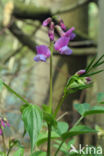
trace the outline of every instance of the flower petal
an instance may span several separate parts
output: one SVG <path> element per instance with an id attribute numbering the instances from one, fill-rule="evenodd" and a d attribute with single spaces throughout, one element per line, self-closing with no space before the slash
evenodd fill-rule
<path id="1" fill-rule="evenodd" d="M 65 46 L 61 48 L 59 53 L 61 54 L 70 55 L 72 54 L 72 50 L 67 46 Z"/>
<path id="2" fill-rule="evenodd" d="M 67 46 L 69 42 L 69 38 L 67 37 L 62 37 L 60 38 L 56 41 L 54 46 L 55 50 L 58 50 L 59 51 L 62 47 Z"/>
<path id="3" fill-rule="evenodd" d="M 44 20 L 42 25 L 44 26 L 48 26 L 48 24 L 53 20 L 50 18 L 46 18 L 48 19 Z"/>
<path id="4" fill-rule="evenodd" d="M 82 75 L 86 73 L 86 70 L 84 69 L 82 69 L 77 72 L 75 73 L 79 76 Z"/>
<path id="5" fill-rule="evenodd" d="M 4 127 L 5 127 L 5 123 L 2 119 L 1 121 L 1 125 Z"/>
<path id="6" fill-rule="evenodd" d="M 59 23 L 60 25 L 63 30 L 66 30 L 66 27 L 62 19 L 59 21 Z"/>
<path id="7" fill-rule="evenodd" d="M 72 33 L 75 29 L 73 26 L 72 28 L 68 30 L 65 34 L 66 37 L 71 37 Z"/>
<path id="8" fill-rule="evenodd" d="M 38 62 L 41 61 L 46 62 L 46 57 L 43 55 L 39 54 L 34 57 L 34 61 Z"/>
<path id="9" fill-rule="evenodd" d="M 51 53 L 48 47 L 44 45 L 39 45 L 41 46 L 36 46 L 37 54 L 41 54 L 46 56 L 47 59 L 51 54 Z"/>

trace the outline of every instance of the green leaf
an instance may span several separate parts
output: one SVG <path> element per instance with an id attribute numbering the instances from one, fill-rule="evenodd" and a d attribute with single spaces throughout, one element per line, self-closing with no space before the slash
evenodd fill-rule
<path id="1" fill-rule="evenodd" d="M 96 66 L 98 66 L 99 63 L 103 62 L 101 61 L 104 56 L 103 54 L 93 65 L 93 68 L 95 68 Z M 101 61 L 101 62 L 100 62 Z"/>
<path id="2" fill-rule="evenodd" d="M 34 152 L 33 154 L 30 155 L 33 156 L 46 156 L 46 152 L 40 151 L 36 151 L 38 152 Z"/>
<path id="3" fill-rule="evenodd" d="M 86 66 L 86 71 L 87 73 L 90 69 L 96 58 L 96 55 L 91 61 L 87 67 Z"/>
<path id="4" fill-rule="evenodd" d="M 3 152 L 0 152 L 0 156 L 7 156 L 7 154 Z"/>
<path id="5" fill-rule="evenodd" d="M 35 143 L 36 145 L 37 138 L 40 132 L 42 125 L 42 117 L 43 119 L 42 114 L 42 112 L 38 106 L 34 105 L 32 105 L 30 104 L 29 106 L 24 109 L 22 115 L 22 120 L 23 118 L 25 128 L 28 133 L 30 137 L 31 145 L 31 150 L 33 150 Z"/>
<path id="6" fill-rule="evenodd" d="M 63 134 L 62 137 L 63 139 L 67 139 L 74 136 L 87 133 L 93 133 L 97 132 L 97 131 L 88 127 L 84 125 L 80 125 L 73 127 L 70 131 Z"/>
<path id="7" fill-rule="evenodd" d="M 96 106 L 90 107 L 90 105 L 86 103 L 82 104 L 74 104 L 74 108 L 83 116 L 85 117 L 85 116 L 94 114 L 103 113 L 104 113 L 104 107 L 102 106 Z"/>
<path id="8" fill-rule="evenodd" d="M 104 71 L 104 70 L 100 70 L 98 71 L 87 74 L 84 75 L 88 77 L 96 74 L 97 74 Z"/>
<path id="9" fill-rule="evenodd" d="M 50 113 L 50 107 L 48 105 L 42 104 L 42 108 L 44 112 Z"/>
<path id="10" fill-rule="evenodd" d="M 81 114 L 79 115 L 84 115 L 84 113 L 90 109 L 90 104 L 86 103 L 82 103 L 84 104 L 74 104 L 74 108 Z"/>
<path id="11" fill-rule="evenodd" d="M 56 126 L 57 124 L 55 117 L 53 115 L 46 112 L 43 112 L 43 118 L 47 123 L 48 124 L 52 124 L 50 125 Z"/>
<path id="12" fill-rule="evenodd" d="M 37 140 L 37 146 L 41 146 L 40 145 L 45 143 L 48 139 L 48 132 L 47 131 L 45 132 L 41 132 Z M 51 134 L 51 139 L 56 139 L 61 137 L 56 133 L 56 132 L 52 131 Z"/>
<path id="13" fill-rule="evenodd" d="M 104 93 L 103 92 L 99 92 L 101 93 L 98 93 L 97 98 L 97 102 L 101 104 L 104 104 Z"/>
<path id="14" fill-rule="evenodd" d="M 15 156 L 24 156 L 24 148 L 21 148 L 21 147 L 12 155 Z"/>
<path id="15" fill-rule="evenodd" d="M 23 112 L 25 108 L 26 108 L 31 104 L 23 104 L 20 108 L 21 114 Z"/>
<path id="16" fill-rule="evenodd" d="M 60 135 L 61 135 L 67 131 L 69 127 L 69 125 L 65 122 L 57 122 L 57 128 L 56 126 L 55 131 Z"/>
<path id="17" fill-rule="evenodd" d="M 84 113 L 84 116 L 95 114 L 104 113 L 104 107 L 102 106 L 95 106 L 89 109 L 89 110 Z"/>

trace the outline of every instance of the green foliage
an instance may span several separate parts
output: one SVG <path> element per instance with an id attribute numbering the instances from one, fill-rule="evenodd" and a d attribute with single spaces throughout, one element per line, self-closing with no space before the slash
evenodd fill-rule
<path id="1" fill-rule="evenodd" d="M 24 156 L 24 148 L 20 147 L 19 148 L 13 155 L 14 156 Z"/>
<path id="2" fill-rule="evenodd" d="M 46 156 L 46 152 L 40 151 L 36 151 L 38 152 L 34 152 L 33 154 L 30 155 L 33 156 Z"/>
<path id="3" fill-rule="evenodd" d="M 38 138 L 37 141 L 37 146 L 41 146 L 40 145 L 45 143 L 46 141 L 47 143 L 48 137 L 48 131 L 44 131 L 40 133 Z M 51 137 L 52 141 L 53 139 L 57 139 L 61 137 L 54 131 L 52 131 L 51 133 Z"/>
<path id="4" fill-rule="evenodd" d="M 87 103 L 82 103 L 84 104 L 74 104 L 74 108 L 83 116 L 85 117 L 85 116 L 94 114 L 103 113 L 104 113 L 104 107 L 102 106 L 97 106 L 89 107 L 91 106 Z"/>
<path id="5" fill-rule="evenodd" d="M 65 140 L 71 137 L 82 134 L 89 133 L 93 133 L 97 132 L 97 131 L 88 127 L 84 125 L 79 125 L 77 126 L 76 126 L 70 129 L 71 130 L 67 132 L 63 134 L 62 133 L 62 138 Z"/>
<path id="6" fill-rule="evenodd" d="M 90 83 L 88 84 L 86 80 L 86 77 L 81 77 L 75 74 L 76 75 L 71 76 L 71 79 L 70 77 L 64 90 L 65 95 L 66 94 L 69 94 L 77 92 L 79 90 L 83 90 L 84 89 L 92 86 L 92 83 Z"/>
<path id="7" fill-rule="evenodd" d="M 0 152 L 0 156 L 7 156 L 6 153 L 2 152 Z"/>
<path id="8" fill-rule="evenodd" d="M 101 93 L 98 93 L 97 98 L 97 102 L 101 104 L 104 104 L 104 93 L 103 92 L 99 92 Z"/>
<path id="9" fill-rule="evenodd" d="M 104 59 L 103 61 L 104 55 L 101 56 L 101 57 L 96 60 L 96 56 L 94 57 L 86 68 L 86 74 L 83 75 L 86 76 L 91 76 L 99 73 L 103 71 L 104 71 L 103 69 L 101 70 L 99 70 L 95 72 L 90 72 L 95 69 L 104 63 Z"/>
<path id="10" fill-rule="evenodd" d="M 68 156 L 69 155 L 69 151 L 72 143 L 74 146 L 75 142 L 75 139 L 73 139 L 71 140 L 67 143 L 63 143 L 63 144 L 60 149 L 60 151 L 64 153 L 65 156 Z M 60 140 L 56 140 L 54 146 L 56 148 L 58 148 L 61 143 L 61 141 Z"/>
<path id="11" fill-rule="evenodd" d="M 30 137 L 31 145 L 31 150 L 33 150 L 35 143 L 36 145 L 37 138 L 40 132 L 42 125 L 42 121 L 43 117 L 42 112 L 38 106 L 30 104 L 30 105 L 23 110 L 22 115 L 22 119 L 24 122 L 24 126 Z"/>
<path id="12" fill-rule="evenodd" d="M 68 131 L 69 125 L 65 122 L 57 122 L 57 125 L 55 129 L 56 133 L 60 135 L 60 136 L 67 131 Z"/>

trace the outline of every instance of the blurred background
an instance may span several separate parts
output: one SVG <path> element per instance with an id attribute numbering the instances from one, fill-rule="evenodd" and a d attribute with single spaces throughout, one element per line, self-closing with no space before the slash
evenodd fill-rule
<path id="1" fill-rule="evenodd" d="M 63 92 L 64 85 L 66 84 L 68 78 L 73 74 L 80 69 L 84 69 L 89 61 L 96 55 L 101 56 L 104 50 L 104 19 L 103 15 L 104 11 L 104 2 L 101 0 L 17 0 L 0 0 L 0 79 L 2 79 L 12 88 L 23 97 L 33 104 L 36 104 L 40 106 L 48 103 L 49 95 L 49 60 L 45 63 L 40 62 L 38 63 L 34 62 L 33 59 L 36 53 L 35 48 L 36 45 L 43 44 L 48 45 L 49 41 L 47 33 L 47 29 L 42 27 L 42 21 L 48 17 L 56 15 L 62 18 L 68 28 L 75 26 L 76 38 L 70 42 L 70 46 L 73 50 L 73 54 L 70 56 L 63 56 L 56 53 L 54 54 L 53 71 L 53 80 L 54 88 L 53 86 L 54 94 L 53 92 L 54 105 L 55 107 Z M 0 95 L 0 114 L 7 117 L 12 127 L 6 129 L 6 137 L 8 141 L 11 138 L 15 137 L 21 140 L 25 147 L 29 148 L 29 138 L 27 134 L 23 139 L 22 135 L 24 130 L 23 126 L 23 122 L 21 120 L 20 106 L 24 103 L 15 96 L 7 91 L 9 90 L 2 88 Z M 104 89 L 103 82 L 104 84 L 104 73 L 102 73 L 97 76 L 93 78 L 94 83 L 92 88 L 79 92 L 68 97 L 65 102 L 60 113 L 67 112 L 63 120 L 67 121 L 71 128 L 79 116 L 73 108 L 73 103 L 80 103 L 87 102 L 91 104 L 92 106 L 97 104 L 97 97 L 99 93 L 102 93 L 102 97 L 104 97 L 103 93 Z M 86 135 L 77 137 L 76 142 L 77 143 L 93 145 L 102 144 L 103 138 L 102 139 L 95 135 Z M 93 129 L 95 125 L 99 125 L 103 129 L 104 125 L 103 121 L 104 115 L 96 116 L 95 115 L 83 121 L 85 123 L 90 125 Z M 0 149 L 2 149 L 2 144 L 0 141 Z"/>

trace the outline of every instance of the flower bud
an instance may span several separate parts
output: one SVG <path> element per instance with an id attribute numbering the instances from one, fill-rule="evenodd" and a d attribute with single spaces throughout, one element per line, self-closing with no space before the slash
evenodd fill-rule
<path id="1" fill-rule="evenodd" d="M 62 29 L 59 25 L 57 25 L 55 26 L 56 30 L 61 37 L 65 35 L 64 31 Z"/>
<path id="2" fill-rule="evenodd" d="M 92 83 L 91 78 L 89 77 L 85 77 L 86 81 L 87 85 L 88 84 Z"/>
<path id="3" fill-rule="evenodd" d="M 59 21 L 59 24 L 64 31 L 66 30 L 66 27 L 62 19 Z"/>
<path id="4" fill-rule="evenodd" d="M 79 76 L 80 76 L 84 74 L 85 74 L 86 70 L 82 69 L 77 72 L 75 73 Z"/>
<path id="5" fill-rule="evenodd" d="M 46 27 L 47 26 L 51 23 L 52 19 L 50 18 L 46 18 L 48 19 L 44 20 L 42 25 Z"/>
<path id="6" fill-rule="evenodd" d="M 53 41 L 54 39 L 54 23 L 52 22 L 51 21 L 48 33 L 50 40 Z"/>

